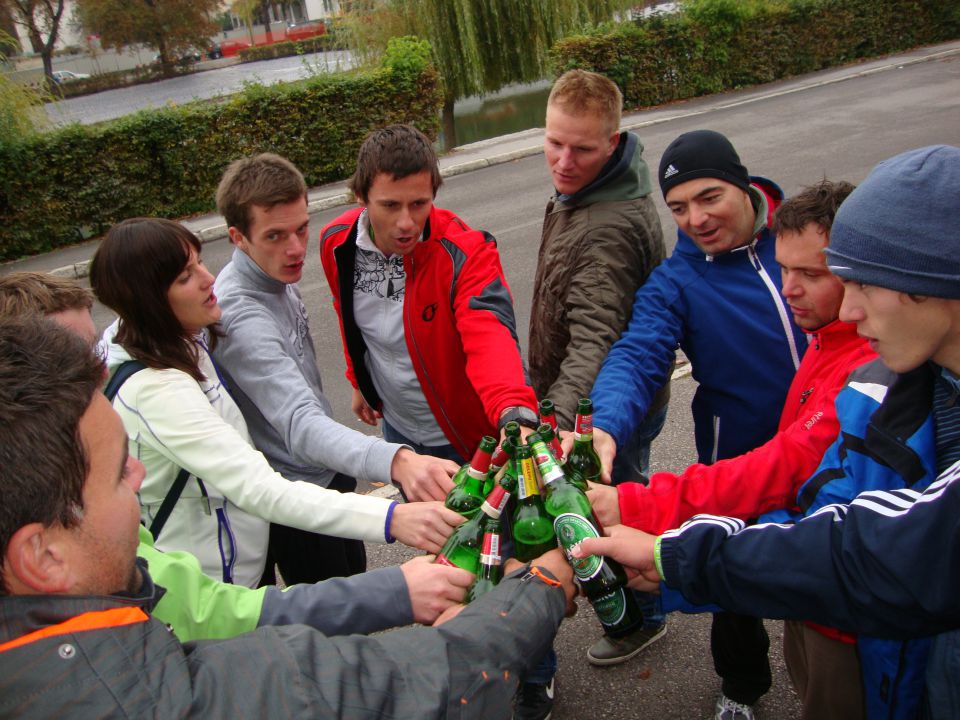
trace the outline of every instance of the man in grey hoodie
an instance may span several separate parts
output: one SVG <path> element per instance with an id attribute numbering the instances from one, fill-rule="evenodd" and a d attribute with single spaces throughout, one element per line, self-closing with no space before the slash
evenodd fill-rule
<path id="1" fill-rule="evenodd" d="M 221 325 L 226 334 L 215 352 L 255 443 L 276 470 L 287 478 L 307 481 L 344 492 L 355 490 L 357 478 L 381 482 L 397 482 L 412 500 L 443 497 L 457 468 L 451 461 L 416 454 L 409 448 L 360 433 L 336 422 L 323 389 L 305 309 L 297 286 L 305 260 L 308 235 L 307 189 L 301 173 L 288 161 L 270 153 L 232 162 L 225 173 L 217 190 L 217 206 L 228 223 L 230 239 L 236 246 L 233 257 L 217 278 L 215 289 L 223 311 Z M 286 583 L 310 582 L 364 571 L 366 563 L 363 543 L 276 526 L 271 527 L 271 551 L 264 580 L 269 582 L 273 562 L 278 565 Z M 438 504 L 420 519 L 440 543 L 462 519 Z"/>

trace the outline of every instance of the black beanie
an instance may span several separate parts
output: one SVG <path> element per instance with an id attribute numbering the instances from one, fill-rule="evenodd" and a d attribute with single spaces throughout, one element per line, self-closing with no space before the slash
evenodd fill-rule
<path id="1" fill-rule="evenodd" d="M 750 183 L 749 175 L 732 145 L 726 137 L 718 132 L 707 130 L 697 130 L 682 134 L 670 144 L 661 158 L 658 175 L 663 197 L 676 185 L 698 178 L 717 178 L 730 183 L 746 191 Z"/>

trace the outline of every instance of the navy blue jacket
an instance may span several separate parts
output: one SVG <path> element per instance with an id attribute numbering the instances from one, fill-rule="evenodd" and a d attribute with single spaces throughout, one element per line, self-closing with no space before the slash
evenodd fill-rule
<path id="1" fill-rule="evenodd" d="M 843 589 L 836 598 L 830 587 L 821 587 L 821 575 L 836 571 L 827 539 L 807 544 L 792 541 L 791 524 L 763 524 L 744 533 L 738 521 L 700 516 L 680 530 L 665 534 L 660 546 L 665 583 L 680 590 L 687 600 L 695 603 L 714 602 L 729 610 L 773 618 L 804 619 L 848 631 L 860 632 L 858 641 L 868 718 L 913 718 L 919 714 L 929 640 L 893 641 L 879 638 L 911 638 L 924 632 L 904 632 L 906 618 L 896 616 L 897 627 L 861 627 L 855 612 L 848 614 Z M 799 490 L 798 501 L 805 513 L 819 510 L 798 525 L 809 538 L 809 524 L 822 525 L 843 516 L 844 508 L 826 502 L 849 502 L 864 491 L 893 490 L 883 501 L 893 505 L 873 505 L 873 491 L 860 496 L 853 505 L 876 508 L 878 513 L 916 497 L 935 477 L 935 436 L 931 414 L 934 374 L 929 364 L 898 376 L 877 360 L 855 370 L 835 402 L 842 433 L 810 480 Z M 898 555 L 896 535 L 884 539 L 891 544 L 890 556 L 872 558 L 879 583 L 886 582 L 886 569 L 879 565 Z M 846 553 L 842 560 L 859 564 L 865 560 Z M 920 586 L 908 588 L 908 592 L 926 592 Z M 859 600 L 869 603 L 869 591 Z"/>
<path id="2" fill-rule="evenodd" d="M 630 324 L 606 357 L 591 393 L 594 407 L 594 426 L 609 431 L 621 448 L 645 416 L 658 389 L 665 384 L 678 345 L 692 362 L 693 377 L 699 384 L 692 405 L 699 462 L 706 463 L 740 455 L 766 442 L 775 434 L 786 394 L 807 344 L 804 333 L 796 327 L 781 294 L 781 271 L 775 260 L 774 236 L 768 228 L 770 217 L 783 198 L 780 188 L 765 178 L 752 178 L 753 197 L 764 196 L 761 218 L 768 220 L 751 244 L 717 256 L 708 256 L 698 249 L 689 236 L 678 230 L 678 242 L 671 256 L 654 270 L 635 296 Z"/>

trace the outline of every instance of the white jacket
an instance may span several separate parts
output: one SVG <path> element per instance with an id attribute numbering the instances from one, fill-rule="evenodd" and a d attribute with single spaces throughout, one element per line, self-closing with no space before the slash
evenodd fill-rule
<path id="1" fill-rule="evenodd" d="M 198 558 L 205 573 L 216 579 L 254 587 L 263 573 L 270 521 L 310 531 L 354 539 L 384 542 L 390 500 L 349 493 L 344 494 L 301 481 L 289 481 L 271 469 L 263 455 L 252 447 L 242 415 L 223 385 L 201 340 L 200 369 L 208 379 L 199 383 L 182 371 L 145 369 L 131 376 L 120 389 L 113 403 L 129 436 L 129 453 L 143 463 L 147 472 L 139 493 L 142 520 L 148 527 L 181 467 L 193 474 L 155 543 L 159 550 L 187 550 Z M 131 356 L 112 340 L 117 328 L 116 322 L 105 331 L 103 340 L 110 374 Z M 204 498 L 195 477 L 202 478 L 208 497 Z"/>

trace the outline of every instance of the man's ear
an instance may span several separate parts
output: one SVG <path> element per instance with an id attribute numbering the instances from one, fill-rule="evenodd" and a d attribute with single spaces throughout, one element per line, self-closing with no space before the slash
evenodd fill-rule
<path id="1" fill-rule="evenodd" d="M 69 587 L 70 571 L 62 545 L 66 531 L 58 527 L 46 528 L 40 523 L 31 523 L 18 529 L 8 542 L 3 565 L 4 580 L 7 587 L 13 594 L 53 594 L 66 592 Z"/>
<path id="2" fill-rule="evenodd" d="M 245 241 L 245 237 L 241 231 L 235 226 L 229 226 L 228 229 L 228 233 L 231 243 L 242 249 L 241 243 Z"/>

